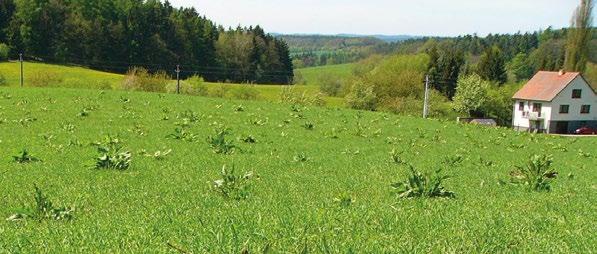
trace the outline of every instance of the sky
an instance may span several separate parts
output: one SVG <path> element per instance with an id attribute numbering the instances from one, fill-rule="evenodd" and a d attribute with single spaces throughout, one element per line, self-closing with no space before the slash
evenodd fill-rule
<path id="1" fill-rule="evenodd" d="M 218 24 L 227 27 L 258 25 L 262 26 L 266 32 L 289 34 L 337 34 L 344 33 L 370 35 L 374 34 L 403 35 L 453 36 L 476 33 L 482 36 L 492 33 L 511 33 L 541 30 L 551 26 L 558 28 L 569 26 L 572 14 L 581 0 L 290 0 L 169 0 L 175 7 L 195 7 L 199 12 Z"/>

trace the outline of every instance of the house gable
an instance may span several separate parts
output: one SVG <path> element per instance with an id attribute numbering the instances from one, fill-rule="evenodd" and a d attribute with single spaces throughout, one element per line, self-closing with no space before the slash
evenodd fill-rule
<path id="1" fill-rule="evenodd" d="M 512 97 L 514 99 L 532 101 L 551 101 L 574 80 L 580 76 L 581 76 L 579 72 L 562 73 L 554 72 L 540 71 Z"/>

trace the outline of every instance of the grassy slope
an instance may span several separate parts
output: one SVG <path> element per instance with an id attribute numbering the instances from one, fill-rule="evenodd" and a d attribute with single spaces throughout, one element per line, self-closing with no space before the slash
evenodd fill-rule
<path id="1" fill-rule="evenodd" d="M 308 85 L 317 85 L 318 77 L 324 73 L 328 73 L 331 74 L 336 75 L 343 78 L 350 76 L 352 72 L 352 70 L 355 65 L 354 63 L 348 63 L 350 64 L 330 65 L 323 66 L 304 68 L 296 70 L 301 73 L 306 81 Z"/>
<path id="2" fill-rule="evenodd" d="M 27 85 L 28 80 L 33 76 L 37 75 L 40 73 L 49 73 L 62 79 L 62 85 L 77 88 L 94 88 L 99 84 L 106 83 L 113 87 L 117 87 L 122 81 L 123 77 L 122 75 L 96 71 L 80 67 L 55 65 L 39 63 L 34 63 L 24 62 L 24 70 L 25 84 Z M 7 81 L 9 86 L 18 86 L 20 83 L 20 64 L 17 62 L 0 62 L 0 73 L 4 75 Z"/>
<path id="3" fill-rule="evenodd" d="M 60 78 L 60 83 L 54 86 L 60 87 L 75 88 L 96 89 L 100 87 L 110 87 L 114 89 L 118 89 L 124 79 L 123 75 L 92 70 L 80 67 L 65 66 L 37 63 L 25 63 L 24 67 L 25 71 L 25 86 L 29 86 L 31 76 L 39 75 L 37 73 L 48 73 L 52 76 Z M 0 64 L 0 73 L 6 78 L 8 86 L 18 86 L 20 81 L 20 65 L 16 62 L 5 62 Z M 257 85 L 253 87 L 259 91 L 258 99 L 274 102 L 279 100 L 282 86 L 278 85 Z M 296 86 L 294 89 L 299 93 L 305 92 L 311 95 L 318 93 L 319 91 L 318 87 L 312 86 Z M 326 97 L 325 100 L 329 106 L 339 107 L 343 105 L 343 100 L 339 98 Z M 210 91 L 223 84 L 206 82 Z M 236 84 L 226 84 L 229 88 L 234 89 L 246 85 Z"/>
<path id="4" fill-rule="evenodd" d="M 592 138 L 573 139 L 513 132 L 506 129 L 495 129 L 367 112 L 325 108 L 305 108 L 300 112 L 293 111 L 289 105 L 169 95 L 85 90 L 0 88 L 0 216 L 7 217 L 32 203 L 33 184 L 37 183 L 56 204 L 76 206 L 75 218 L 72 222 L 43 221 L 8 222 L 0 219 L 0 252 L 41 252 L 58 253 L 81 252 L 168 252 L 168 243 L 196 253 L 239 253 L 244 248 L 257 252 L 266 246 L 275 252 L 300 252 L 306 248 L 316 252 L 347 252 L 351 250 L 358 253 L 403 252 L 529 252 L 588 253 L 597 245 L 597 231 L 596 140 Z M 391 183 L 404 179 L 405 169 L 393 165 L 388 154 L 394 148 L 404 152 L 402 158 L 418 167 L 431 170 L 446 156 L 463 155 L 464 163 L 445 171 L 454 177 L 445 186 L 458 194 L 455 200 L 399 200 L 392 194 Z M 552 193 L 531 193 L 518 186 L 500 186 L 497 181 L 534 153 L 552 153 L 561 177 L 554 182 Z M 92 170 L 89 166 L 97 153 L 90 143 L 99 140 L 106 134 L 118 135 L 134 155 L 132 168 L 125 172 Z M 241 172 L 252 171 L 260 177 L 252 183 L 249 199 L 239 202 L 224 199 L 210 189 L 211 181 L 219 179 L 220 167 L 233 164 Z M 231 127 L 231 139 L 253 135 L 257 140 L 256 144 L 235 143 L 243 149 L 233 155 L 215 155 L 205 140 L 218 124 Z M 166 138 L 174 129 L 180 113 L 187 110 L 195 111 L 201 119 L 189 129 L 200 137 L 191 143 Z M 10 158 L 21 148 L 27 148 L 44 162 L 22 165 L 13 163 Z M 142 149 L 149 151 L 172 149 L 172 154 L 162 161 L 139 155 Z M 355 203 L 343 208 L 334 199 L 351 196 Z M 96 108 L 87 118 L 77 116 L 83 107 Z M 294 162 L 294 157 L 302 152 L 311 159 L 304 163 Z M 301 127 L 306 122 L 314 123 L 314 131 Z M 244 105 L 244 112 L 234 110 L 238 104 Z M 579 150 L 592 153 L 590 157 L 582 156 Z M 71 134 L 65 127 L 69 124 L 75 127 Z M 42 135 L 54 137 L 47 142 Z M 333 131 L 338 138 L 328 138 Z M 258 119 L 265 125 L 254 125 Z"/>

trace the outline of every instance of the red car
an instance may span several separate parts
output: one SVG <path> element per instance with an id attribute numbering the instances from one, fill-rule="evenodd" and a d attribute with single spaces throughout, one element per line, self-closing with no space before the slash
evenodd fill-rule
<path id="1" fill-rule="evenodd" d="M 596 134 L 597 132 L 597 130 L 593 129 L 589 127 L 581 127 L 581 128 L 576 130 L 575 133 L 575 134 L 580 135 L 589 135 Z"/>

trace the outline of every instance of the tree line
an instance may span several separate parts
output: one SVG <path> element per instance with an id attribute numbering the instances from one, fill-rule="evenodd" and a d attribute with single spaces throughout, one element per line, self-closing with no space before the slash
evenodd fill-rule
<path id="1" fill-rule="evenodd" d="M 458 78 L 462 75 L 478 74 L 482 79 L 501 85 L 508 82 L 513 83 L 528 79 L 539 70 L 552 71 L 562 70 L 584 72 L 589 64 L 597 62 L 597 54 L 595 50 L 597 45 L 597 34 L 592 27 L 575 27 L 564 29 L 554 30 L 550 28 L 539 32 L 509 35 L 489 35 L 483 38 L 474 35 L 470 35 L 453 38 L 432 38 L 412 40 L 403 43 L 397 48 L 397 52 L 408 52 L 425 53 L 430 56 L 428 71 L 434 88 L 451 99 L 456 94 L 456 85 Z"/>
<path id="2" fill-rule="evenodd" d="M 181 65 L 183 76 L 200 75 L 208 81 L 218 81 L 289 84 L 293 78 L 293 68 L 287 44 L 283 41 L 265 33 L 259 26 L 251 27 L 223 28 L 201 15 L 193 8 L 174 8 L 168 1 L 150 0 L 1 0 L 0 5 L 0 42 L 8 45 L 11 58 L 22 52 L 32 60 L 65 63 L 74 63 L 101 70 L 124 73 L 132 66 L 143 67 L 151 71 L 166 70 L 173 70 L 177 64 Z"/>

